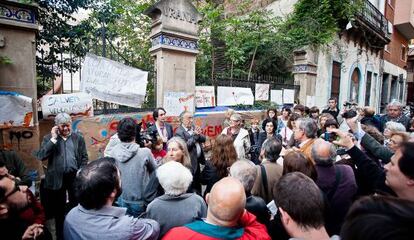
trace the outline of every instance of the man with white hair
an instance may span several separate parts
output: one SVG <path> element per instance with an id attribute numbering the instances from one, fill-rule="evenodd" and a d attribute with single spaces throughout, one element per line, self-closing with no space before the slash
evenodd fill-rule
<path id="1" fill-rule="evenodd" d="M 186 193 L 187 190 L 191 183 L 193 178 L 190 170 L 185 167 L 180 163 L 173 161 L 169 161 L 158 168 L 156 172 L 159 181 L 165 192 L 165 194 L 155 199 L 147 207 L 146 217 L 157 221 L 160 225 L 160 236 L 162 236 L 173 227 L 181 226 L 190 223 L 199 218 L 205 218 L 207 211 L 207 207 L 203 199 L 195 193 Z"/>
<path id="2" fill-rule="evenodd" d="M 386 126 L 385 126 L 387 122 L 391 121 L 396 122 L 403 124 L 407 131 L 409 130 L 410 126 L 410 118 L 409 118 L 403 114 L 403 105 L 399 102 L 397 101 L 393 101 L 387 105 L 387 114 L 381 116 L 380 121 L 380 131 L 383 132 Z"/>
<path id="3" fill-rule="evenodd" d="M 230 176 L 231 176 L 239 180 L 242 184 L 245 190 L 246 198 L 246 207 L 245 205 L 246 210 L 253 214 L 257 217 L 257 221 L 263 224 L 268 225 L 270 220 L 270 212 L 265 202 L 262 198 L 257 196 L 253 196 L 251 193 L 253 186 L 258 175 L 255 164 L 253 162 L 246 160 L 242 160 L 234 162 L 230 168 Z"/>
<path id="4" fill-rule="evenodd" d="M 48 160 L 48 164 L 43 186 L 44 190 L 42 197 L 42 203 L 45 209 L 47 219 L 55 218 L 57 239 L 63 239 L 63 225 L 66 208 L 67 194 L 69 197 L 69 210 L 77 205 L 73 184 L 78 170 L 88 162 L 88 157 L 84 138 L 80 135 L 71 131 L 71 125 L 72 121 L 70 116 L 65 113 L 59 113 L 55 118 L 55 125 L 51 130 L 50 134 L 44 136 L 40 149 L 36 155 L 40 161 Z"/>
<path id="5" fill-rule="evenodd" d="M 294 139 L 299 142 L 300 142 L 299 146 L 299 150 L 310 160 L 314 163 L 314 161 L 311 154 L 311 150 L 316 138 L 318 128 L 316 123 L 313 119 L 309 118 L 301 118 L 297 120 L 296 121 L 295 128 L 293 129 L 294 135 Z"/>

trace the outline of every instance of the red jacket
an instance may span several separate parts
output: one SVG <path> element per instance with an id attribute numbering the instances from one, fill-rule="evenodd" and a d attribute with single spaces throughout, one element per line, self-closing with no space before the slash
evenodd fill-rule
<path id="1" fill-rule="evenodd" d="M 267 232 L 267 230 L 265 226 L 256 221 L 256 217 L 252 214 L 246 211 L 240 219 L 240 223 L 241 227 L 225 227 L 217 226 L 204 222 L 206 221 L 198 220 L 196 221 L 181 227 L 176 227 L 170 230 L 162 239 L 165 240 L 188 240 L 192 239 L 203 240 L 230 239 L 251 240 L 255 239 L 260 240 L 269 240 L 271 239 Z"/>

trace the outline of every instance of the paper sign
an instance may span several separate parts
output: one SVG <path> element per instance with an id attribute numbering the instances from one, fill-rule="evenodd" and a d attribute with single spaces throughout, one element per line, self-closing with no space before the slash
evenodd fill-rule
<path id="1" fill-rule="evenodd" d="M 85 58 L 82 69 L 81 91 L 91 94 L 93 98 L 105 101 L 119 104 L 134 107 L 140 107 L 144 101 L 146 92 L 148 72 L 142 71 L 138 69 L 130 67 L 115 61 L 88 53 Z"/>
<path id="2" fill-rule="evenodd" d="M 285 104 L 289 104 L 290 102 L 290 104 L 294 103 L 294 99 L 295 91 L 294 89 L 283 89 L 283 103 Z"/>
<path id="3" fill-rule="evenodd" d="M 260 84 L 256 83 L 255 86 L 255 100 L 260 101 L 268 101 L 269 99 L 269 93 L 270 85 L 268 84 Z"/>
<path id="4" fill-rule="evenodd" d="M 244 105 L 253 105 L 254 101 L 254 97 L 251 89 L 250 88 L 230 87 L 218 87 L 217 106 L 232 106 L 241 104 Z"/>
<path id="5" fill-rule="evenodd" d="M 186 111 L 194 112 L 194 94 L 190 93 L 180 92 L 165 92 L 164 97 L 164 108 L 166 111 L 168 116 L 179 116 L 181 112 Z"/>
<path id="6" fill-rule="evenodd" d="M 42 109 L 43 117 L 46 118 L 55 117 L 59 113 L 67 113 L 73 117 L 82 116 L 93 116 L 93 112 L 92 97 L 85 93 L 74 93 L 72 94 L 65 94 L 47 95 L 43 97 L 42 102 Z"/>
<path id="7" fill-rule="evenodd" d="M 0 91 L 0 128 L 6 127 L 10 127 L 21 126 L 26 127 L 33 126 L 33 117 L 32 98 L 27 97 L 14 92 Z"/>
<path id="8" fill-rule="evenodd" d="M 196 106 L 197 108 L 206 107 L 214 107 L 215 105 L 215 98 L 214 87 L 212 86 L 196 86 L 195 98 Z"/>
<path id="9" fill-rule="evenodd" d="M 307 95 L 306 102 L 306 106 L 313 107 L 311 106 L 315 106 L 315 98 L 316 97 L 312 96 Z"/>
<path id="10" fill-rule="evenodd" d="M 271 102 L 281 106 L 282 104 L 283 106 L 283 91 L 281 90 L 271 90 Z"/>

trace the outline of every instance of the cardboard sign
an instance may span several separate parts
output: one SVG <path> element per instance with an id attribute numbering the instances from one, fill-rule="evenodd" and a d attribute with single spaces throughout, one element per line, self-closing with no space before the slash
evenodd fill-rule
<path id="1" fill-rule="evenodd" d="M 294 99 L 295 91 L 294 89 L 283 89 L 283 103 L 286 104 L 292 104 L 294 103 Z"/>
<path id="2" fill-rule="evenodd" d="M 218 87 L 217 105 L 220 106 L 232 106 L 241 104 L 242 105 L 253 105 L 254 101 L 254 97 L 251 89 L 250 88 L 230 87 Z"/>
<path id="3" fill-rule="evenodd" d="M 215 105 L 215 96 L 214 87 L 212 86 L 196 86 L 195 100 L 197 109 L 198 108 L 207 107 L 214 107 Z"/>
<path id="4" fill-rule="evenodd" d="M 26 127 L 33 126 L 33 115 L 32 98 L 25 96 L 21 95 L 18 93 L 14 92 L 0 91 L 0 128 L 4 128 L 20 126 Z"/>
<path id="5" fill-rule="evenodd" d="M 81 91 L 91 94 L 93 98 L 105 101 L 119 104 L 134 107 L 140 107 L 144 101 L 146 93 L 148 73 L 135 68 L 130 67 L 115 61 L 88 53 L 85 58 L 82 69 Z"/>
<path id="6" fill-rule="evenodd" d="M 42 110 L 44 118 L 50 118 L 55 116 L 60 113 L 67 113 L 73 117 L 84 116 L 93 116 L 93 110 L 92 97 L 85 93 L 74 93 L 72 94 L 65 94 L 47 95 L 43 97 L 42 104 Z"/>
<path id="7" fill-rule="evenodd" d="M 164 99 L 164 107 L 166 111 L 168 116 L 179 116 L 180 112 L 187 111 L 194 112 L 194 94 L 190 93 L 180 92 L 165 92 Z"/>
<path id="8" fill-rule="evenodd" d="M 269 93 L 270 85 L 268 84 L 257 84 L 256 82 L 255 87 L 255 100 L 258 101 L 268 101 L 269 99 Z"/>

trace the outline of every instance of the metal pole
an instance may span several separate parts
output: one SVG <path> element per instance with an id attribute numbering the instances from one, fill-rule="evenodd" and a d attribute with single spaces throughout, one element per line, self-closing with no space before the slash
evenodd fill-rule
<path id="1" fill-rule="evenodd" d="M 105 57 L 106 57 L 106 33 L 105 22 L 103 18 L 101 31 L 102 35 L 102 56 Z M 107 107 L 108 103 L 106 102 L 104 102 L 104 111 L 103 111 L 105 115 L 107 112 Z"/>

